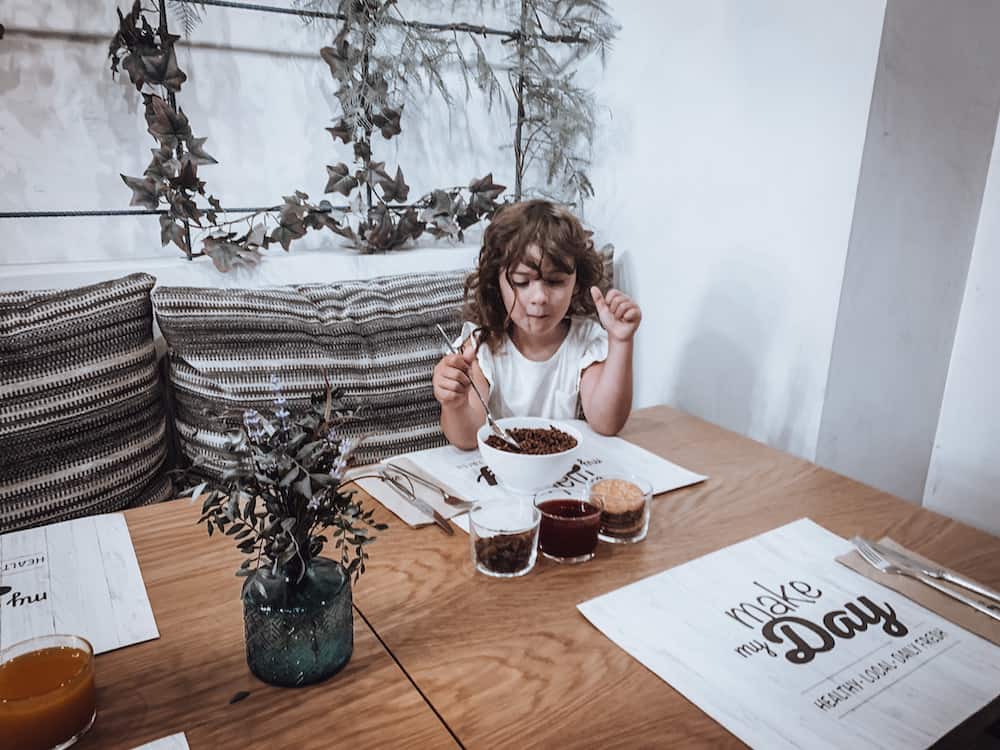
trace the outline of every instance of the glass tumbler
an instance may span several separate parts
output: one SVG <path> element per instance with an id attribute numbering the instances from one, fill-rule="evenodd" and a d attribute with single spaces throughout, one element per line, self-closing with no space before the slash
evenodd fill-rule
<path id="1" fill-rule="evenodd" d="M 610 474 L 588 481 L 586 488 L 586 494 L 589 499 L 600 501 L 603 505 L 600 527 L 600 540 L 611 543 L 634 543 L 642 541 L 647 536 L 650 519 L 652 488 L 649 482 L 641 477 L 629 474 Z"/>
<path id="2" fill-rule="evenodd" d="M 559 563 L 575 563 L 584 562 L 593 558 L 597 547 L 602 507 L 600 500 L 586 498 L 584 488 L 559 489 L 553 488 L 537 493 L 533 500 L 541 515 L 539 547 L 543 555 Z"/>
<path id="3" fill-rule="evenodd" d="M 525 575 L 535 566 L 540 515 L 528 498 L 515 496 L 490 501 L 473 507 L 469 513 L 469 524 L 472 559 L 477 571 L 491 577 L 510 578 Z"/>
<path id="4" fill-rule="evenodd" d="M 74 744 L 92 725 L 96 717 L 95 660 L 92 646 L 86 639 L 71 635 L 51 635 L 34 638 L 14 644 L 0 653 L 0 746 L 28 750 L 61 750 Z"/>

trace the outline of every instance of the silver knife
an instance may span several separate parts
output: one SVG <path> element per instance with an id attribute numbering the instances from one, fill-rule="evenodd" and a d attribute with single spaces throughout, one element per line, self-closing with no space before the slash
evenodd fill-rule
<path id="1" fill-rule="evenodd" d="M 426 515 L 431 517 L 436 525 L 449 535 L 454 535 L 454 530 L 448 520 L 426 502 L 418 497 L 393 477 L 384 472 L 380 472 L 380 478 L 394 488 L 401 497 L 412 505 L 418 510 Z"/>
<path id="2" fill-rule="evenodd" d="M 889 560 L 900 566 L 915 570 L 930 578 L 949 582 L 979 595 L 1000 604 L 1000 593 L 964 576 L 952 573 L 939 567 L 927 564 L 909 555 L 882 544 L 873 541 L 868 543 Z"/>

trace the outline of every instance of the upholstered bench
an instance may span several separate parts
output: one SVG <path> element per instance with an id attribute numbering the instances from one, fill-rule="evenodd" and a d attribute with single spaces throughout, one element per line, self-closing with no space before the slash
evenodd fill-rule
<path id="1" fill-rule="evenodd" d="M 240 427 L 242 409 L 271 410 L 271 376 L 276 376 L 291 408 L 306 404 L 329 383 L 359 408 L 356 419 L 345 427 L 346 433 L 365 438 L 355 458 L 364 463 L 445 443 L 431 386 L 432 369 L 444 351 L 436 325 L 457 336 L 467 269 L 383 276 L 361 280 L 242 289 L 158 286 L 151 275 L 140 274 L 69 290 L 0 292 L 0 533 L 100 512 L 109 512 L 169 498 L 174 492 L 167 475 L 175 461 L 199 463 L 198 470 L 219 476 L 226 460 L 226 431 Z M 153 338 L 154 315 L 166 344 L 165 367 L 158 367 Z M 605 252 L 606 283 L 611 281 L 613 256 Z"/>

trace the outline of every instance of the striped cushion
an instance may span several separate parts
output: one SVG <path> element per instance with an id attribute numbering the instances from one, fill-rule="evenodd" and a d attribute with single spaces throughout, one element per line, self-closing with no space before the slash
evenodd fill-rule
<path id="1" fill-rule="evenodd" d="M 169 346 L 169 366 L 181 452 L 190 459 L 202 461 L 204 470 L 217 476 L 224 466 L 223 447 L 225 429 L 239 426 L 241 409 L 251 407 L 271 414 L 270 376 L 277 374 L 290 405 L 300 407 L 324 390 L 325 377 L 361 410 L 359 420 L 344 427 L 347 434 L 366 437 L 356 459 L 364 464 L 404 452 L 443 445 L 445 440 L 439 426 L 439 406 L 432 394 L 431 373 L 444 348 L 435 324 L 441 324 L 452 337 L 459 332 L 465 270 L 447 272 L 411 274 L 329 284 L 245 289 L 210 289 L 159 287 L 152 294 L 159 326 Z"/>
<path id="2" fill-rule="evenodd" d="M 144 273 L 73 290 L 0 292 L 0 533 L 94 513 L 107 512 L 168 498 L 172 489 L 162 470 L 166 454 L 165 419 L 152 336 L 152 316 L 149 294 L 155 280 Z"/>

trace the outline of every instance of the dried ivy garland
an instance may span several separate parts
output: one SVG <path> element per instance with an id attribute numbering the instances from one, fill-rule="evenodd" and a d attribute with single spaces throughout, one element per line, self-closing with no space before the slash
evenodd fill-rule
<path id="1" fill-rule="evenodd" d="M 324 47 L 321 54 L 338 84 L 337 95 L 344 113 L 329 131 L 334 138 L 354 145 L 355 169 L 343 163 L 328 166 L 327 192 L 354 197 L 359 220 L 334 215 L 348 207 L 335 207 L 327 200 L 311 203 L 307 194 L 298 190 L 284 198 L 275 220 L 265 210 L 231 221 L 220 221 L 221 203 L 206 187 L 198 172 L 201 166 L 218 163 L 204 148 L 206 137 L 196 137 L 182 108 L 174 106 L 173 95 L 180 91 L 187 77 L 178 65 L 174 46 L 180 37 L 167 31 L 162 6 L 159 25 L 154 29 L 138 0 L 127 15 L 119 11 L 119 28 L 108 48 L 113 74 L 123 69 L 142 96 L 147 128 L 158 144 L 152 151 L 152 159 L 141 177 L 120 175 L 133 194 L 129 205 L 166 210 L 160 217 L 162 245 L 173 243 L 190 258 L 208 254 L 221 272 L 242 265 L 254 265 L 260 260 L 260 250 L 277 243 L 286 251 L 310 229 L 330 229 L 364 252 L 379 252 L 397 248 L 427 232 L 434 236 L 461 239 L 463 230 L 497 210 L 497 199 L 506 187 L 494 183 L 491 174 L 471 182 L 467 187 L 436 190 L 410 205 L 401 205 L 410 191 L 400 166 L 392 176 L 372 155 L 372 133 L 376 129 L 385 141 L 401 133 L 402 108 L 389 106 L 386 79 L 376 71 L 365 72 L 365 48 L 353 45 L 349 39 L 359 27 L 363 37 L 370 37 L 382 6 L 377 3 L 355 4 L 332 47 Z M 200 251 L 192 249 L 188 234 L 190 225 L 207 230 Z M 231 231 L 231 226 L 247 223 L 244 233 Z"/>
<path id="2" fill-rule="evenodd" d="M 179 38 L 167 29 L 166 0 L 159 0 L 159 11 L 146 11 L 137 0 L 127 15 L 118 10 L 119 28 L 109 46 L 112 75 L 123 69 L 142 96 L 148 130 L 158 144 L 142 177 L 121 176 L 133 193 L 130 205 L 165 211 L 160 217 L 162 245 L 173 243 L 190 258 L 208 254 L 220 271 L 259 262 L 260 250 L 277 243 L 286 250 L 310 229 L 330 229 L 362 252 L 379 252 L 399 248 L 424 234 L 461 240 L 465 229 L 494 213 L 505 187 L 494 183 L 491 173 L 464 186 L 436 190 L 406 205 L 410 189 L 398 164 L 394 176 L 371 154 L 374 133 L 386 141 L 401 133 L 400 85 L 422 77 L 450 104 L 450 96 L 439 71 L 442 60 L 458 61 L 468 92 L 469 81 L 507 106 L 501 85 L 474 35 L 499 34 L 513 44 L 508 77 L 516 106 L 514 149 L 517 200 L 522 196 L 522 182 L 528 165 L 537 159 L 557 193 L 536 192 L 559 199 L 559 188 L 580 200 L 594 193 L 584 170 L 589 161 L 574 150 L 590 144 L 594 128 L 594 103 L 588 92 L 572 83 L 572 72 L 544 49 L 545 42 L 570 45 L 572 62 L 595 50 L 603 54 L 617 30 L 602 0 L 522 0 L 516 30 L 504 31 L 467 24 L 435 24 L 406 21 L 394 0 L 297 0 L 296 5 L 333 6 L 338 24 L 333 44 L 319 51 L 335 81 L 342 114 L 328 131 L 334 139 L 353 146 L 354 164 L 328 164 L 326 193 L 339 193 L 349 204 L 311 203 L 307 194 L 297 190 L 279 205 L 230 221 L 218 221 L 222 202 L 206 191 L 197 169 L 218 162 L 203 148 L 207 138 L 195 137 L 187 117 L 174 99 L 187 77 L 177 64 L 175 45 Z M 402 29 L 398 54 L 380 56 L 375 43 Z M 187 0 L 174 0 L 187 33 L 200 17 Z M 466 33 L 476 49 L 471 66 L 458 44 L 458 32 Z M 566 34 L 550 34 L 542 26 L 542 18 L 555 19 Z M 191 247 L 190 226 L 205 230 L 199 251 Z M 146 13 L 159 14 L 155 29 Z M 231 229 L 245 224 L 245 232 Z"/>

